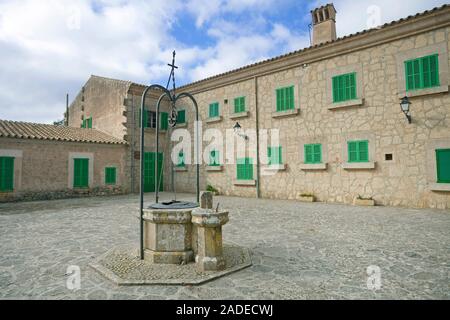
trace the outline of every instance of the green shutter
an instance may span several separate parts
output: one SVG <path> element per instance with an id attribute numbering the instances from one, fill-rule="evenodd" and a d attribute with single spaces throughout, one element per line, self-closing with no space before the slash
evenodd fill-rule
<path id="1" fill-rule="evenodd" d="M 0 157 L 0 192 L 6 192 L 13 191 L 14 187 L 14 157 Z"/>
<path id="2" fill-rule="evenodd" d="M 282 164 L 282 147 L 280 146 L 278 147 L 268 147 L 268 159 L 269 165 L 273 165 Z"/>
<path id="3" fill-rule="evenodd" d="M 237 179 L 240 180 L 253 180 L 253 160 L 250 158 L 244 158 L 242 159 L 237 159 Z"/>
<path id="4" fill-rule="evenodd" d="M 210 152 L 210 160 L 209 165 L 212 166 L 220 166 L 219 151 L 215 150 Z"/>
<path id="5" fill-rule="evenodd" d="M 177 122 L 178 124 L 182 124 L 186 123 L 186 111 L 184 110 L 180 110 L 179 112 L 178 110 L 178 115 Z"/>
<path id="6" fill-rule="evenodd" d="M 440 85 L 439 80 L 439 69 L 438 54 L 433 54 L 435 55 L 426 56 L 415 59 L 409 60 L 404 62 L 405 68 L 405 72 L 406 90 L 409 91 L 422 89 L 435 87 Z"/>
<path id="7" fill-rule="evenodd" d="M 352 141 L 348 142 L 348 162 L 368 162 L 369 160 L 368 141 L 366 140 L 362 140 L 364 141 Z"/>
<path id="8" fill-rule="evenodd" d="M 178 162 L 177 167 L 184 167 L 185 165 L 185 156 L 183 151 L 180 151 L 178 155 Z"/>
<path id="9" fill-rule="evenodd" d="M 450 149 L 438 149 L 436 150 L 437 172 L 437 182 L 440 183 L 450 183 Z"/>
<path id="10" fill-rule="evenodd" d="M 313 164 L 322 163 L 322 145 L 320 144 L 306 144 L 304 147 L 305 158 L 304 160 L 306 164 Z"/>
<path id="11" fill-rule="evenodd" d="M 150 152 L 144 153 L 144 192 L 155 192 L 155 167 L 156 153 Z M 158 169 L 159 173 L 160 191 L 164 191 L 163 166 L 163 154 L 159 152 L 158 157 Z"/>
<path id="12" fill-rule="evenodd" d="M 168 113 L 164 112 L 161 112 L 160 115 L 160 129 L 163 130 L 168 130 Z"/>
<path id="13" fill-rule="evenodd" d="M 209 107 L 209 118 L 212 118 L 219 117 L 219 103 L 211 103 Z"/>
<path id="14" fill-rule="evenodd" d="M 110 168 L 105 168 L 105 184 L 110 185 L 115 185 L 116 183 L 116 168 L 114 167 L 108 167 Z"/>
<path id="15" fill-rule="evenodd" d="M 349 73 L 347 74 L 339 75 L 332 78 L 332 87 L 333 101 L 334 103 L 341 102 L 349 100 L 353 100 L 357 98 L 356 73 Z"/>
<path id="16" fill-rule="evenodd" d="M 291 87 L 286 87 L 277 89 L 276 92 L 276 100 L 277 106 L 276 110 L 279 112 L 295 109 L 294 90 L 294 86 L 289 86 Z"/>
<path id="17" fill-rule="evenodd" d="M 88 188 L 89 186 L 89 159 L 74 159 L 74 188 Z"/>
<path id="18" fill-rule="evenodd" d="M 245 112 L 245 97 L 234 98 L 234 112 L 237 113 Z"/>
<path id="19" fill-rule="evenodd" d="M 93 127 L 93 120 L 91 116 L 88 120 L 87 118 L 88 123 L 87 121 L 87 128 L 92 129 Z"/>

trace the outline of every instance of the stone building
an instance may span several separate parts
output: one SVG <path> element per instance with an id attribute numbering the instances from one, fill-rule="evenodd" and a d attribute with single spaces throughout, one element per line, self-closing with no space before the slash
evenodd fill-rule
<path id="1" fill-rule="evenodd" d="M 118 139 L 97 130 L 8 121 L 0 120 L 0 202 L 20 200 L 33 200 L 52 199 L 90 195 L 101 195 L 127 193 L 130 189 L 128 174 L 125 170 L 125 154 L 127 147 L 126 141 Z"/>
<path id="2" fill-rule="evenodd" d="M 210 163 L 202 164 L 201 187 L 212 186 L 226 195 L 284 199 L 296 199 L 305 194 L 313 195 L 318 201 L 352 203 L 356 197 L 371 198 L 379 205 L 443 208 L 450 208 L 450 99 L 449 94 L 450 6 L 443 6 L 375 28 L 337 39 L 336 25 L 339 15 L 331 4 L 312 11 L 313 30 L 313 46 L 234 70 L 183 86 L 177 90 L 191 92 L 198 101 L 203 130 L 217 129 L 224 134 L 239 122 L 245 133 L 253 129 L 258 133 L 247 141 L 247 156 L 235 156 L 236 163 L 230 163 L 224 159 L 225 150 L 212 150 Z M 130 193 L 139 191 L 139 106 L 145 86 L 135 83 L 92 76 L 83 87 L 65 115 L 70 127 L 92 127 L 127 143 L 124 152 L 124 170 Z M 161 93 L 153 91 L 146 104 L 145 121 L 145 191 L 154 192 L 154 164 L 158 157 L 162 168 L 162 190 L 170 190 L 172 183 L 171 178 L 170 129 L 167 124 L 168 104 L 163 102 L 160 124 L 155 121 L 155 104 Z M 173 184 L 178 191 L 192 191 L 195 180 L 195 167 L 183 164 L 181 153 L 179 163 L 175 163 L 176 177 Z M 183 100 L 177 106 L 181 113 L 177 129 L 187 129 L 193 136 L 195 114 L 189 101 Z M 260 133 L 261 129 L 279 129 L 279 143 L 266 145 Z M 408 121 L 400 107 L 400 100 L 408 96 L 412 121 Z M 154 138 L 156 125 L 160 127 L 161 155 L 155 156 Z"/>

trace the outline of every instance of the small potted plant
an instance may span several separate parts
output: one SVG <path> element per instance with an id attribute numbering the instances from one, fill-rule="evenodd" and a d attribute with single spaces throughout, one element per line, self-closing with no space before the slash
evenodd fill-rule
<path id="1" fill-rule="evenodd" d="M 375 206 L 375 202 L 372 197 L 364 197 L 360 195 L 354 199 L 354 205 L 365 206 Z"/>
<path id="2" fill-rule="evenodd" d="M 219 195 L 219 191 L 211 185 L 208 185 L 206 189 L 206 191 L 210 192 L 215 196 Z"/>
<path id="3" fill-rule="evenodd" d="M 315 196 L 313 194 L 309 193 L 303 193 L 299 194 L 299 201 L 304 202 L 315 202 Z"/>

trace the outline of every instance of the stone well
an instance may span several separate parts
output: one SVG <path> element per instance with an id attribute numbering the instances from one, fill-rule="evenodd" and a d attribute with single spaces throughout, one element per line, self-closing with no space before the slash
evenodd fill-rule
<path id="1" fill-rule="evenodd" d="M 144 210 L 144 259 L 156 264 L 185 264 L 194 261 L 194 253 L 192 249 L 192 212 L 193 208 L 177 209 L 169 209 L 148 209 Z"/>

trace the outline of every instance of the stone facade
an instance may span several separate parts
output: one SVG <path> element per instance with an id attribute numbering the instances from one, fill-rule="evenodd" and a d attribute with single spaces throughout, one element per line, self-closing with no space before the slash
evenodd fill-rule
<path id="1" fill-rule="evenodd" d="M 81 143 L 27 139 L 0 138 L 0 156 L 14 157 L 14 192 L 0 192 L 0 202 L 23 200 L 44 200 L 95 195 L 127 194 L 130 190 L 128 174 L 125 169 L 125 145 L 117 145 L 90 143 Z M 77 190 L 73 188 L 73 159 L 79 157 L 90 159 L 89 178 L 89 188 Z M 105 167 L 115 167 L 117 175 L 115 185 L 105 185 Z"/>
<path id="2" fill-rule="evenodd" d="M 279 129 L 284 164 L 274 174 L 266 175 L 267 146 L 252 135 L 247 143 L 248 156 L 254 160 L 254 180 L 243 183 L 236 182 L 236 165 L 224 163 L 219 168 L 210 168 L 204 163 L 201 169 L 201 188 L 211 185 L 226 195 L 286 199 L 298 199 L 301 194 L 312 194 L 317 201 L 346 203 L 351 205 L 356 197 L 371 198 L 379 205 L 442 208 L 450 208 L 450 185 L 436 183 L 436 161 L 434 153 L 436 148 L 450 148 L 449 49 L 450 7 L 444 7 L 372 30 L 296 52 L 184 86 L 178 90 L 193 93 L 198 103 L 204 132 L 208 129 L 217 129 L 225 136 L 238 120 L 243 129 Z M 440 86 L 430 89 L 405 92 L 404 61 L 433 53 L 439 53 L 439 74 Z M 126 103 L 118 102 L 126 113 L 126 140 L 131 143 L 127 165 L 135 178 L 131 182 L 137 192 L 138 163 L 133 160 L 139 144 L 135 122 L 136 112 L 144 87 L 132 83 L 128 88 Z M 348 72 L 357 72 L 357 99 L 339 104 L 332 103 L 331 77 Z M 369 140 L 369 162 L 362 164 L 349 163 L 347 156 L 347 144 L 348 140 Z M 294 86 L 295 110 L 277 114 L 275 89 L 284 86 Z M 175 186 L 178 191 L 192 191 L 195 184 L 195 166 L 188 166 L 176 174 Z M 303 146 L 309 143 L 322 143 L 323 165 L 304 164 Z M 162 133 L 161 145 L 165 153 L 165 185 L 167 191 L 170 172 L 168 133 Z M 182 100 L 177 108 L 187 110 L 187 129 L 193 137 L 194 110 L 189 101 Z M 410 96 L 413 123 L 409 125 L 399 107 L 400 98 Z M 246 96 L 246 113 L 234 115 L 233 102 L 239 96 Z M 208 106 L 218 101 L 220 117 L 208 120 Z M 149 132 L 146 144 L 147 150 L 154 150 L 153 132 Z M 152 109 L 159 94 L 155 93 L 147 106 Z M 104 108 L 101 100 L 94 108 Z M 231 135 L 236 142 L 241 138 Z M 204 141 L 204 149 L 210 143 Z M 77 108 L 78 102 L 71 108 Z"/>

